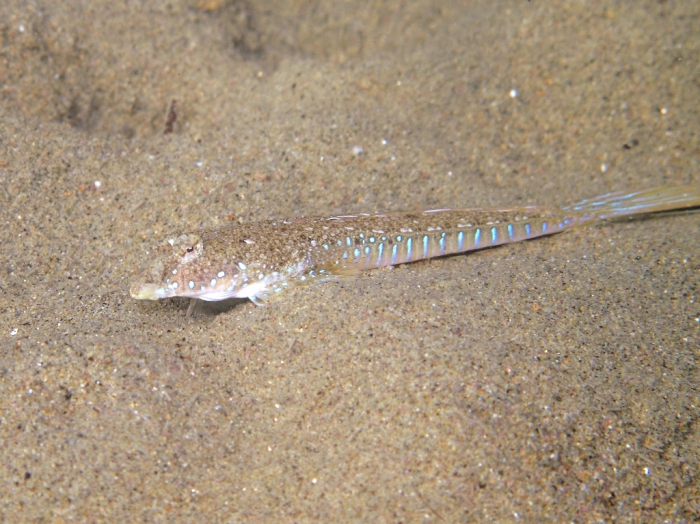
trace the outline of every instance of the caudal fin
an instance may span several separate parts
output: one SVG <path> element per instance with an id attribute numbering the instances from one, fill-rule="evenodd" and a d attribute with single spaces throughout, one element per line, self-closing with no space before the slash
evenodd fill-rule
<path id="1" fill-rule="evenodd" d="M 700 207 L 700 185 L 690 185 L 688 186 L 669 186 L 629 193 L 612 193 L 581 201 L 561 208 L 566 211 L 576 211 L 585 213 L 600 219 L 606 219 L 631 215 L 684 209 Z"/>

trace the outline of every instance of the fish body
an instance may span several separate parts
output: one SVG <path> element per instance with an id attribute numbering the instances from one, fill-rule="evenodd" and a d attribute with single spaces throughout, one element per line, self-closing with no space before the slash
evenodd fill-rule
<path id="1" fill-rule="evenodd" d="M 152 261 L 131 288 L 132 298 L 154 300 L 172 297 L 186 297 L 209 301 L 249 297 L 256 305 L 263 305 L 288 289 L 358 274 L 362 271 L 475 250 L 552 234 L 600 220 L 638 214 L 700 207 L 700 186 L 662 188 L 625 194 L 614 193 L 559 208 L 538 207 L 480 208 L 459 210 L 445 209 L 403 213 L 381 213 L 299 218 L 288 220 L 271 220 L 173 236 L 154 250 Z"/>

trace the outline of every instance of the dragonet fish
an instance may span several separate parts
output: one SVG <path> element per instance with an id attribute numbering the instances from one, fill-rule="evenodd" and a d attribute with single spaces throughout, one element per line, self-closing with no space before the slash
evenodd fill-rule
<path id="1" fill-rule="evenodd" d="M 362 271 L 475 250 L 561 232 L 568 229 L 606 219 L 700 207 L 700 185 L 659 188 L 629 193 L 613 193 L 561 207 L 493 207 L 466 209 L 439 209 L 420 212 L 360 214 L 264 221 L 172 236 L 152 252 L 152 259 L 130 289 L 133 298 L 154 300 L 172 297 L 187 297 L 208 301 L 218 301 L 233 298 L 247 298 L 260 306 L 292 289 L 305 285 L 356 275 Z"/>

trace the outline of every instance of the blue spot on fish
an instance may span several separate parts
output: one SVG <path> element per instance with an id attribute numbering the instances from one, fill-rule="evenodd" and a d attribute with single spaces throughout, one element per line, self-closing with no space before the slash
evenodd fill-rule
<path id="1" fill-rule="evenodd" d="M 475 232 L 474 242 L 474 246 L 477 247 L 479 246 L 481 239 L 481 233 L 482 233 L 480 228 L 477 228 Z"/>
<path id="2" fill-rule="evenodd" d="M 529 223 L 527 223 L 526 222 L 525 227 L 526 234 L 528 237 L 531 236 L 532 231 L 531 226 Z"/>
<path id="3" fill-rule="evenodd" d="M 495 244 L 498 240 L 498 228 L 496 227 L 492 227 L 491 229 L 492 243 L 494 243 Z"/>
<path id="4" fill-rule="evenodd" d="M 514 239 L 514 227 L 512 224 L 508 224 L 507 226 L 507 230 L 509 238 L 512 242 Z"/>
<path id="5" fill-rule="evenodd" d="M 464 238 L 464 232 L 460 231 L 458 234 L 458 251 L 462 251 L 463 250 Z"/>

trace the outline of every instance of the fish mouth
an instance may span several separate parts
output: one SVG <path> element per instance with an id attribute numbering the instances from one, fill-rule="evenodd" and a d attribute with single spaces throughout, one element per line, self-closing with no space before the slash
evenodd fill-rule
<path id="1" fill-rule="evenodd" d="M 130 294 L 134 299 L 143 300 L 157 300 L 165 297 L 165 290 L 156 284 L 151 283 L 135 282 L 130 289 Z"/>

